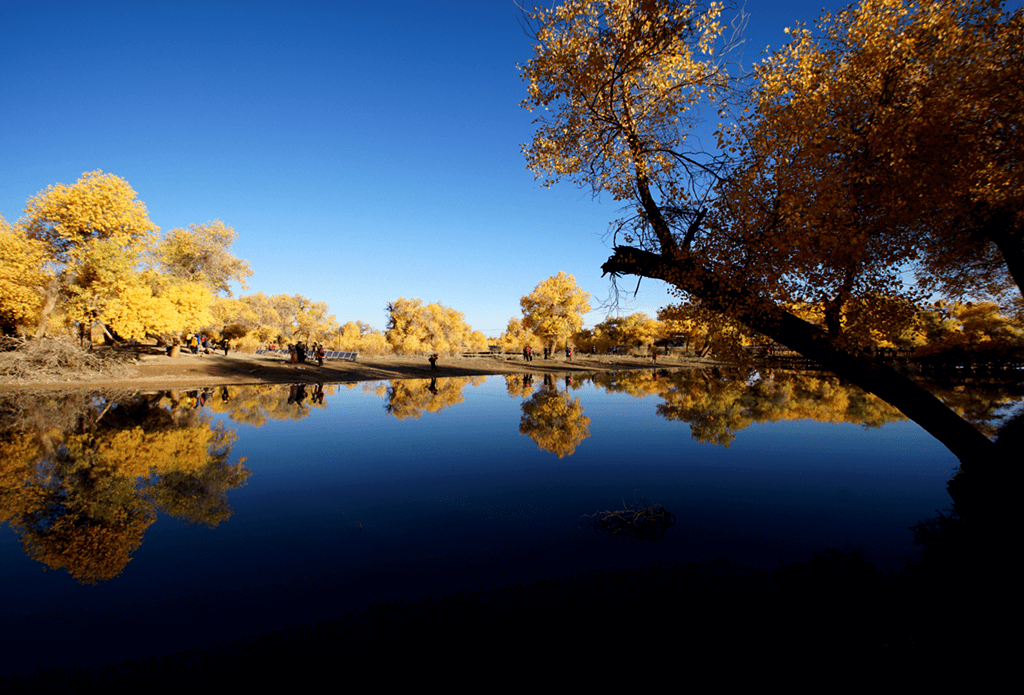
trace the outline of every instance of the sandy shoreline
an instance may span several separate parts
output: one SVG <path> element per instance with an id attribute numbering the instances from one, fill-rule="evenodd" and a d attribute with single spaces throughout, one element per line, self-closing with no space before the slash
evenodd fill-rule
<path id="1" fill-rule="evenodd" d="M 439 377 L 559 373 L 650 369 L 655 367 L 692 368 L 706 367 L 713 364 L 692 358 L 659 358 L 655 364 L 647 358 L 632 357 L 580 355 L 568 360 L 563 356 L 547 360 L 535 359 L 530 362 L 508 356 L 460 357 L 439 359 L 437 372 L 432 372 L 425 357 L 360 357 L 357 361 L 327 360 L 322 368 L 315 363 L 292 364 L 279 357 L 235 353 L 228 356 L 184 354 L 173 359 L 163 355 L 141 354 L 137 359 L 138 376 L 117 379 L 106 377 L 9 383 L 0 384 L 0 391 L 20 390 L 83 389 L 101 390 L 108 389 L 156 390 L 198 388 L 214 386 L 274 383 L 327 383 Z"/>

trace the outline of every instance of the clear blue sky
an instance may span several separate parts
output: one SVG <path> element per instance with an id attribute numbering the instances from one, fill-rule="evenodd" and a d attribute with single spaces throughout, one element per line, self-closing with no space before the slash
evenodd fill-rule
<path id="1" fill-rule="evenodd" d="M 544 279 L 564 269 L 595 297 L 588 325 L 604 320 L 610 284 L 599 272 L 610 251 L 604 235 L 618 211 L 613 202 L 596 202 L 571 184 L 544 190 L 527 170 L 519 146 L 531 138 L 531 115 L 518 106 L 526 91 L 515 66 L 531 56 L 531 42 L 519 24 L 520 11 L 512 0 L 437 0 L 373 2 L 61 2 L 0 0 L 0 212 L 12 223 L 21 216 L 26 200 L 52 183 L 74 183 L 83 172 L 100 169 L 126 179 L 146 203 L 152 220 L 164 231 L 219 218 L 239 232 L 234 252 L 251 263 L 250 292 L 299 294 L 328 303 L 339 322 L 361 320 L 383 329 L 385 303 L 401 296 L 442 303 L 463 312 L 473 328 L 496 336 L 520 310 L 518 300 Z M 784 43 L 783 29 L 799 19 L 812 23 L 823 5 L 819 2 L 750 0 L 745 64 L 757 59 L 762 48 Z M 622 305 L 624 312 L 655 310 L 674 301 L 664 285 L 645 280 L 636 299 Z"/>

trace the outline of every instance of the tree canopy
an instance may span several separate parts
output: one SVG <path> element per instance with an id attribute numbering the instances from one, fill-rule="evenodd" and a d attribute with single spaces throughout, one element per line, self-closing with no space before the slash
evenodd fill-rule
<path id="1" fill-rule="evenodd" d="M 531 13 L 536 39 L 534 57 L 520 68 L 529 93 L 522 106 L 538 114 L 534 139 L 523 147 L 529 166 L 547 186 L 564 178 L 628 204 L 629 215 L 618 222 L 613 253 L 603 271 L 660 279 L 714 310 L 811 357 L 883 397 L 920 422 L 962 458 L 981 457 L 988 441 L 933 397 L 861 352 L 871 327 L 885 321 L 894 305 L 878 297 L 917 302 L 923 291 L 936 287 L 1006 299 L 1009 287 L 1024 288 L 1024 263 L 1020 126 L 1024 103 L 1021 54 L 1024 12 L 1003 13 L 999 2 L 871 0 L 822 18 L 814 31 L 798 23 L 791 42 L 768 56 L 742 83 L 728 65 L 734 40 L 725 34 L 724 5 L 672 0 L 570 0 L 555 8 Z M 823 304 L 825 317 L 820 329 L 788 310 L 796 300 Z M 699 146 L 701 129 L 713 130 L 717 147 Z M 843 321 L 851 306 L 858 307 L 859 321 Z M 906 283 L 902 273 L 909 264 L 918 282 Z"/>
<path id="2" fill-rule="evenodd" d="M 232 295 L 229 282 L 238 281 L 243 289 L 248 289 L 244 281 L 253 274 L 246 261 L 237 258 L 231 253 L 230 248 L 237 236 L 236 231 L 219 220 L 202 224 L 193 224 L 184 229 L 172 229 L 166 234 L 159 247 L 159 263 L 165 273 L 188 281 L 204 283 L 214 294 Z"/>
<path id="3" fill-rule="evenodd" d="M 139 255 L 154 238 L 158 228 L 149 219 L 145 204 L 137 199 L 137 194 L 123 178 L 97 170 L 85 173 L 74 185 L 54 184 L 29 200 L 19 226 L 32 239 L 42 244 L 45 249 L 44 267 L 50 273 L 35 331 L 37 337 L 44 335 L 49 318 L 60 299 L 72 299 L 71 320 L 100 319 L 104 307 L 118 289 L 132 283 L 128 277 Z"/>
<path id="4" fill-rule="evenodd" d="M 389 303 L 387 309 L 389 318 L 387 340 L 397 354 L 416 354 L 431 351 L 443 353 L 461 352 L 465 349 L 487 350 L 487 341 L 481 332 L 475 331 L 467 324 L 463 313 L 438 303 L 423 305 L 422 300 L 400 298 Z"/>
<path id="5" fill-rule="evenodd" d="M 87 250 L 91 242 L 110 239 L 124 247 L 152 239 L 158 228 L 149 219 L 145 204 L 137 199 L 137 194 L 125 180 L 115 175 L 96 170 L 84 173 L 75 184 L 54 184 L 28 201 L 25 210 L 24 227 L 30 236 L 46 244 L 54 264 L 72 264 Z"/>
<path id="6" fill-rule="evenodd" d="M 520 299 L 523 316 L 522 328 L 531 331 L 552 347 L 556 347 L 558 342 L 567 338 L 583 326 L 583 314 L 590 311 L 589 294 L 578 287 L 573 276 L 561 271 L 558 274 L 540 282 L 531 293 Z"/>
<path id="7" fill-rule="evenodd" d="M 2 309 L 6 323 L 24 326 L 34 321 L 36 338 L 44 335 L 55 311 L 67 322 L 78 325 L 82 335 L 98 322 L 110 336 L 112 331 L 123 338 L 168 337 L 188 327 L 198 328 L 213 321 L 208 309 L 217 284 L 182 273 L 161 273 L 146 265 L 160 231 L 149 219 L 146 207 L 125 179 L 98 171 L 84 173 L 75 184 L 53 184 L 28 201 L 24 216 L 13 230 L 0 230 L 2 262 L 0 280 L 7 280 Z"/>
<path id="8" fill-rule="evenodd" d="M 43 291 L 49 283 L 49 277 L 43 268 L 46 258 L 46 250 L 43 243 L 28 236 L 23 229 L 13 227 L 0 215 L 0 330 L 5 333 L 14 333 L 17 326 L 25 323 L 38 314 L 42 306 Z"/>
<path id="9" fill-rule="evenodd" d="M 822 16 L 815 31 L 798 24 L 788 45 L 770 55 L 754 71 L 755 87 L 746 100 L 751 114 L 723 139 L 741 152 L 737 167 L 720 189 L 714 224 L 703 239 L 710 256 L 721 262 L 756 264 L 764 289 L 794 299 L 828 303 L 833 314 L 827 328 L 836 335 L 838 311 L 853 298 L 875 295 L 919 297 L 913 290 L 940 290 L 948 296 L 992 297 L 1005 305 L 1014 299 L 1009 290 L 1024 288 L 1021 228 L 1024 187 L 1019 167 L 1024 83 L 1020 56 L 1023 14 L 1003 15 L 999 3 L 958 0 L 915 4 L 898 0 L 865 0 L 860 5 Z M 905 284 L 902 271 L 912 269 L 917 288 Z"/>

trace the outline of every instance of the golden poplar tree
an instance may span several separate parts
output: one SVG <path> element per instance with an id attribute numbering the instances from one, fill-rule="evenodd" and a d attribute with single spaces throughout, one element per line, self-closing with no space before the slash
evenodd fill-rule
<path id="1" fill-rule="evenodd" d="M 46 250 L 43 243 L 28 236 L 23 229 L 13 227 L 0 215 L 0 331 L 12 334 L 36 319 L 43 305 L 43 294 L 50 280 L 49 275 L 44 268 L 46 257 Z"/>
<path id="2" fill-rule="evenodd" d="M 487 341 L 481 332 L 475 331 L 467 324 L 463 313 L 438 303 L 423 305 L 422 300 L 400 298 L 388 304 L 389 321 L 386 340 L 397 354 L 413 355 L 430 352 L 455 353 L 465 350 L 487 350 Z"/>
<path id="3" fill-rule="evenodd" d="M 627 274 L 659 279 L 750 328 L 819 361 L 901 408 L 961 458 L 988 465 L 991 442 L 916 384 L 861 352 L 864 333 L 843 331 L 843 309 L 853 300 L 875 297 L 917 298 L 897 272 L 903 262 L 918 262 L 919 283 L 1000 294 L 1008 287 L 1024 288 L 1024 237 L 1020 137 L 1024 98 L 1021 60 L 1024 13 L 1004 14 L 998 2 L 869 0 L 822 19 L 815 31 L 798 24 L 791 43 L 770 55 L 754 75 L 754 90 L 744 95 L 730 76 L 722 5 L 662 0 L 571 0 L 531 15 L 536 37 L 534 57 L 520 68 L 529 93 L 522 105 L 538 115 L 534 137 L 523 149 L 529 166 L 547 186 L 566 178 L 628 204 L 629 215 L 618 224 L 613 255 L 601 268 L 614 277 Z M 819 328 L 787 311 L 786 302 L 808 301 L 825 305 L 825 325 Z M 695 128 L 718 123 L 716 149 L 697 147 Z M 870 315 L 882 302 L 863 310 L 863 327 L 888 314 Z"/>
<path id="4" fill-rule="evenodd" d="M 30 237 L 44 243 L 47 253 L 47 267 L 52 273 L 52 279 L 46 288 L 45 299 L 36 330 L 37 338 L 45 333 L 48 319 L 62 295 L 73 294 L 80 312 L 92 311 L 110 295 L 110 288 L 102 283 L 125 274 L 112 269 L 119 262 L 113 258 L 115 248 L 137 253 L 153 240 L 158 228 L 149 219 L 145 204 L 137 199 L 137 194 L 124 179 L 98 170 L 85 173 L 74 185 L 54 184 L 28 201 L 25 210 L 25 217 L 19 222 Z"/>
<path id="5" fill-rule="evenodd" d="M 540 337 L 549 348 L 556 349 L 560 341 L 564 341 L 583 326 L 583 315 L 590 311 L 589 294 L 577 286 L 575 277 L 560 270 L 558 274 L 540 282 L 530 294 L 521 298 L 520 303 L 523 315 L 522 327 Z"/>
<path id="6" fill-rule="evenodd" d="M 166 274 L 191 282 L 198 282 L 206 285 L 213 294 L 231 296 L 230 282 L 237 282 L 246 290 L 245 280 L 253 274 L 247 262 L 234 256 L 230 249 L 237 236 L 235 230 L 218 219 L 204 224 L 193 224 L 184 229 L 171 229 L 164 237 L 159 246 L 157 254 L 160 268 Z"/>

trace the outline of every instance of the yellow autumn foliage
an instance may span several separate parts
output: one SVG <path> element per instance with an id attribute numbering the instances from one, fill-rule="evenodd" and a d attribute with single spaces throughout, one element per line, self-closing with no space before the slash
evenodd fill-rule
<path id="1" fill-rule="evenodd" d="M 534 11 L 535 54 L 521 69 L 528 93 L 523 105 L 536 115 L 534 135 L 523 148 L 528 166 L 546 186 L 564 179 L 627 203 L 624 215 L 613 228 L 613 253 L 601 269 L 615 277 L 634 275 L 665 281 L 683 296 L 699 298 L 705 306 L 833 368 L 912 413 L 962 460 L 987 465 L 986 443 L 976 430 L 903 375 L 871 359 L 861 348 L 907 340 L 909 309 L 936 287 L 954 298 L 966 293 L 1006 303 L 1024 290 L 1024 177 L 1022 171 L 1024 137 L 1024 11 L 1003 12 L 1003 3 L 973 0 L 865 0 L 824 16 L 813 30 L 797 23 L 787 45 L 767 55 L 749 81 L 734 80 L 727 64 L 733 44 L 725 34 L 721 5 L 666 0 L 568 0 L 551 9 Z M 795 302 L 822 307 L 820 329 L 786 311 Z M 703 145 L 692 135 L 701 129 L 713 130 L 713 145 Z M 723 420 L 749 417 L 718 402 Z"/>
<path id="2" fill-rule="evenodd" d="M 466 351 L 482 351 L 487 349 L 487 341 L 481 332 L 473 330 L 465 321 L 465 315 L 461 312 L 437 303 L 432 303 L 424 306 L 421 300 L 400 298 L 388 304 L 389 321 L 386 339 L 396 354 L 409 355 L 431 353 L 454 354 Z"/>
<path id="3" fill-rule="evenodd" d="M 97 404 L 93 397 L 59 396 L 28 405 L 20 401 L 5 404 L 5 414 L 25 410 L 18 427 L 0 432 L 0 517 L 18 533 L 26 554 L 51 568 L 65 570 L 85 584 L 117 577 L 141 543 L 145 531 L 161 510 L 195 524 L 216 525 L 232 514 L 226 491 L 244 485 L 249 473 L 242 461 L 227 462 L 235 435 L 193 409 L 185 408 L 180 399 L 136 396 L 118 403 Z"/>
<path id="4" fill-rule="evenodd" d="M 723 32 L 722 3 L 647 2 L 640 0 L 568 0 L 551 9 L 536 9 L 529 18 L 537 27 L 535 57 L 519 68 L 529 94 L 521 105 L 537 115 L 533 140 L 522 148 L 529 167 L 546 186 L 566 176 L 597 193 L 608 193 L 617 201 L 632 199 L 635 192 L 634 177 L 657 178 L 667 199 L 686 200 L 688 180 L 674 180 L 670 173 L 681 163 L 671 153 L 685 143 L 691 107 L 725 87 L 729 77 L 718 58 L 716 42 Z M 619 137 L 620 124 L 641 130 L 641 137 L 656 134 L 664 138 L 661 150 L 645 147 L 641 138 Z"/>
<path id="5" fill-rule="evenodd" d="M 43 305 L 43 292 L 50 279 L 44 267 L 46 260 L 46 248 L 42 242 L 32 238 L 20 227 L 12 227 L 0 214 L 0 329 L 12 332 L 17 328 L 35 321 Z"/>
<path id="6" fill-rule="evenodd" d="M 339 328 L 328 339 L 326 343 L 331 349 L 358 353 L 371 356 L 384 355 L 391 352 L 391 346 L 382 332 L 375 330 L 363 322 L 349 321 Z"/>
<path id="7" fill-rule="evenodd" d="M 735 264 L 756 263 L 758 281 L 781 297 L 821 304 L 832 311 L 830 333 L 848 333 L 859 343 L 886 343 L 906 316 L 893 301 L 864 303 L 880 296 L 911 303 L 921 300 L 920 289 L 993 298 L 1006 304 L 1024 285 L 1020 231 L 1024 222 L 1024 185 L 1020 132 L 1024 123 L 1024 70 L 1018 57 L 1024 45 L 1024 13 L 1004 14 L 999 3 L 970 0 L 867 0 L 821 17 L 813 29 L 797 23 L 788 44 L 768 55 L 755 71 L 756 87 L 750 98 L 751 115 L 727 139 L 744 154 L 732 179 L 721 188 L 720 222 L 729 228 L 729 239 L 712 245 L 714 258 Z M 918 288 L 910 287 L 902 273 L 913 269 Z M 857 315 L 858 321 L 840 320 L 840 312 Z"/>
<path id="8" fill-rule="evenodd" d="M 522 328 L 540 337 L 549 348 L 556 349 L 583 326 L 583 315 L 590 311 L 590 294 L 578 287 L 574 276 L 561 271 L 558 274 L 540 282 L 530 294 L 521 298 L 520 303 L 523 315 Z"/>
<path id="9" fill-rule="evenodd" d="M 551 381 L 547 381 L 543 387 L 521 404 L 522 414 L 519 430 L 521 434 L 528 436 L 535 441 L 539 449 L 553 453 L 560 458 L 572 455 L 583 440 L 589 437 L 590 418 L 585 416 L 582 405 L 579 400 L 557 390 Z"/>
<path id="10" fill-rule="evenodd" d="M 524 320 L 512 317 L 509 321 L 505 330 L 498 339 L 498 343 L 502 350 L 508 352 L 519 352 L 525 347 L 529 346 L 536 352 L 543 349 L 544 345 L 543 339 L 524 325 Z"/>
<path id="11" fill-rule="evenodd" d="M 145 204 L 137 199 L 137 194 L 125 180 L 115 175 L 96 171 L 84 173 L 75 184 L 53 184 L 27 202 L 23 223 L 28 235 L 46 244 L 51 259 L 58 264 L 68 264 L 76 262 L 93 241 L 112 240 L 122 247 L 132 247 L 152 240 L 158 229 L 149 219 Z"/>
<path id="12" fill-rule="evenodd" d="M 246 290 L 245 280 L 253 274 L 247 262 L 235 257 L 229 249 L 237 237 L 236 231 L 219 220 L 203 224 L 193 224 L 184 229 L 172 229 L 164 236 L 157 253 L 159 265 L 165 274 L 190 282 L 203 283 L 213 295 L 224 294 L 231 297 L 230 282 L 237 282 Z"/>
<path id="13" fill-rule="evenodd" d="M 439 379 L 413 379 L 393 380 L 388 387 L 376 392 L 387 399 L 386 408 L 387 413 L 400 420 L 417 419 L 424 413 L 436 413 L 464 402 L 463 390 L 467 385 L 478 386 L 483 383 L 486 377 L 447 377 Z"/>

